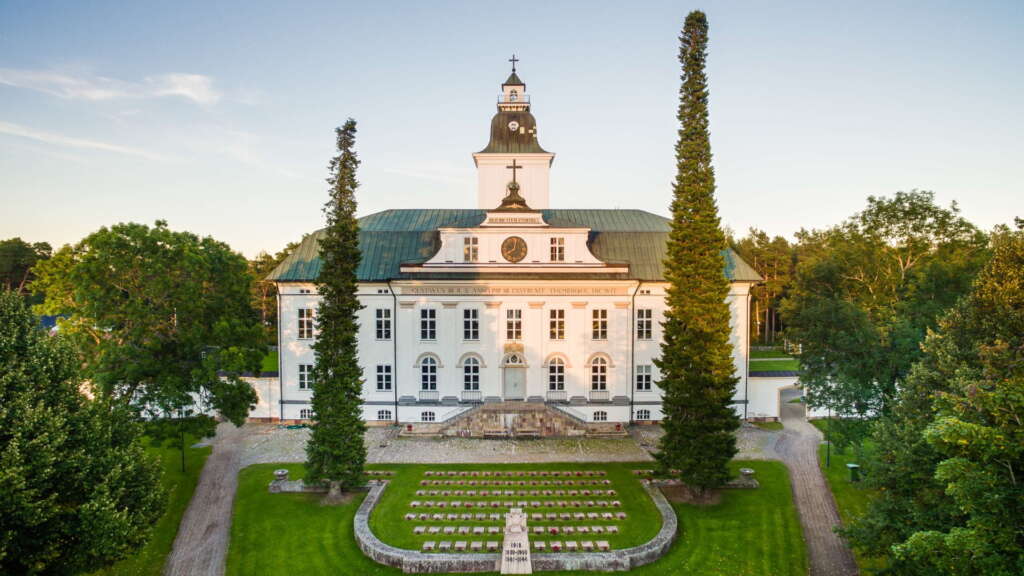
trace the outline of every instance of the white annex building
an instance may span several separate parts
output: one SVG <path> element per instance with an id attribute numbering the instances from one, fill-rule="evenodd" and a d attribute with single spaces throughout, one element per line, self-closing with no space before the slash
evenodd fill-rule
<path id="1" fill-rule="evenodd" d="M 408 432 L 453 433 L 444 429 L 460 422 L 458 434 L 510 433 L 517 413 L 541 414 L 518 428 L 521 434 L 621 430 L 621 423 L 658 420 L 662 417 L 658 371 L 652 360 L 659 355 L 666 284 L 662 273 L 670 220 L 639 210 L 549 209 L 549 174 L 555 155 L 541 147 L 526 87 L 514 70 L 502 87 L 487 146 L 472 156 L 479 174 L 476 209 L 393 209 L 360 218 L 361 262 L 358 270 L 360 302 L 359 359 L 364 376 L 364 418 L 370 423 L 401 423 Z M 312 233 L 269 277 L 279 288 L 279 389 L 260 393 L 269 418 L 298 421 L 312 417 L 310 404 L 318 296 L 315 284 L 320 268 L 317 243 L 322 232 Z M 746 416 L 749 288 L 762 278 L 733 251 L 725 251 L 723 265 L 732 285 L 727 299 L 732 314 L 731 333 L 738 384 L 735 395 L 737 413 Z M 473 423 L 472 414 L 489 413 L 492 419 Z"/>

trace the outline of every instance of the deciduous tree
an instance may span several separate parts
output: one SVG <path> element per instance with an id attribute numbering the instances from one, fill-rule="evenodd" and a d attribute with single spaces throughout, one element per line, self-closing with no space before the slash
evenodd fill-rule
<path id="1" fill-rule="evenodd" d="M 147 542 L 153 524 L 164 511 L 165 495 L 160 486 L 160 465 L 146 455 L 140 443 L 141 428 L 129 410 L 104 398 L 91 399 L 81 393 L 77 357 L 65 337 L 45 335 L 37 327 L 37 321 L 14 292 L 0 291 L 0 489 L 0 574 L 78 573 L 92 571 L 126 556 Z"/>
<path id="2" fill-rule="evenodd" d="M 689 14 L 682 30 L 679 58 L 682 65 L 682 81 L 678 119 L 681 124 L 676 148 L 677 171 L 671 208 L 672 216 L 665 275 L 669 285 L 661 357 L 656 362 L 661 372 L 659 386 L 663 389 L 664 431 L 658 458 L 661 466 L 668 470 L 679 470 L 683 481 L 699 497 L 724 484 L 729 478 L 727 464 L 737 451 L 734 433 L 740 423 L 730 404 L 736 383 L 729 339 L 729 310 L 725 301 L 729 288 L 723 255 L 725 237 L 721 228 L 714 196 L 715 186 L 708 127 L 708 91 L 705 71 L 708 25 L 704 13 L 695 10 Z"/>

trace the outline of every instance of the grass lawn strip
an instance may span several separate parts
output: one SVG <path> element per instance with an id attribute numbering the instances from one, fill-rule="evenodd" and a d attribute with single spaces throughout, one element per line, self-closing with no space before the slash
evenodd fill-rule
<path id="1" fill-rule="evenodd" d="M 751 372 L 772 371 L 796 371 L 800 370 L 799 361 L 795 359 L 774 359 L 758 360 L 752 358 L 749 363 L 749 367 Z"/>
<path id="2" fill-rule="evenodd" d="M 181 473 L 181 453 L 176 447 L 159 447 L 147 446 L 146 451 L 160 459 L 164 471 L 162 483 L 169 493 L 167 509 L 154 528 L 150 541 L 137 553 L 108 568 L 95 572 L 96 575 L 111 576 L 159 575 L 172 548 L 181 520 L 194 492 L 203 466 L 212 449 L 208 447 L 196 448 L 186 448 L 186 473 Z M 189 439 L 189 445 L 196 439 Z"/>
<path id="3" fill-rule="evenodd" d="M 293 480 L 304 476 L 304 466 L 300 464 L 260 464 L 243 469 L 240 474 L 227 563 L 227 575 L 324 574 L 357 574 L 361 576 L 400 575 L 400 571 L 373 562 L 358 549 L 353 534 L 353 518 L 364 496 L 359 495 L 341 507 L 320 507 L 318 495 L 298 494 L 269 494 L 267 487 L 276 468 L 289 468 Z M 775 575 L 788 576 L 805 575 L 807 570 L 806 552 L 784 465 L 778 462 L 743 461 L 733 463 L 733 468 L 748 467 L 755 469 L 762 488 L 755 490 L 726 490 L 718 506 L 701 508 L 680 504 L 674 505 L 680 524 L 679 538 L 668 554 L 656 563 L 634 570 L 629 574 L 681 576 L 685 574 L 763 576 Z M 408 468 L 447 470 L 455 465 L 377 465 L 370 468 L 396 471 L 395 479 Z M 632 470 L 650 468 L 649 462 L 593 466 L 607 469 L 610 477 L 613 467 L 632 477 Z M 410 522 L 402 519 L 403 511 L 394 522 L 396 530 L 411 531 Z M 658 517 L 652 503 L 649 515 L 631 521 L 642 523 Z M 537 467 L 574 469 L 586 466 L 545 464 Z M 590 574 L 581 572 L 558 572 L 563 575 Z M 625 506 L 623 490 L 617 490 Z M 466 465 L 473 470 L 484 465 Z M 524 466 L 508 465 L 516 470 Z M 656 525 L 649 534 L 657 533 Z"/>

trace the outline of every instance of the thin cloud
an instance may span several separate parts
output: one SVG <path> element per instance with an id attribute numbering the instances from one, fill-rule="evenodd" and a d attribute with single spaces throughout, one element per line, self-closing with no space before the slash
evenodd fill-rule
<path id="1" fill-rule="evenodd" d="M 117 145 L 99 141 L 77 138 L 49 132 L 42 131 L 12 123 L 0 121 L 0 133 L 24 138 L 48 144 L 81 149 L 102 151 L 143 158 L 158 161 L 167 161 L 169 158 L 145 150 Z"/>
<path id="2" fill-rule="evenodd" d="M 48 70 L 39 70 L 0 68 L 0 84 L 41 92 L 65 99 L 93 101 L 105 101 L 178 97 L 203 105 L 214 105 L 221 99 L 222 95 L 214 86 L 213 77 L 197 74 L 175 73 L 149 76 L 138 82 L 131 82 L 89 74 L 66 73 Z"/>

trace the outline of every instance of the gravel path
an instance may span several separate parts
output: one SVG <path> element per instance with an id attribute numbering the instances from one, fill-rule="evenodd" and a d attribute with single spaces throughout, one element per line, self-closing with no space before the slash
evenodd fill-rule
<path id="1" fill-rule="evenodd" d="M 781 411 L 784 430 L 778 434 L 773 450 L 789 469 L 794 499 L 800 518 L 808 552 L 811 576 L 853 576 L 859 573 L 852 552 L 832 528 L 841 524 L 834 499 L 818 464 L 818 447 L 822 440 L 820 432 L 805 419 L 804 405 L 788 403 L 784 395 Z"/>
<path id="2" fill-rule="evenodd" d="M 237 428 L 229 423 L 219 424 L 213 443 L 213 452 L 207 459 L 191 501 L 183 517 L 171 552 L 164 566 L 164 575 L 169 576 L 221 576 L 225 570 L 234 500 L 243 444 L 249 427 Z"/>

